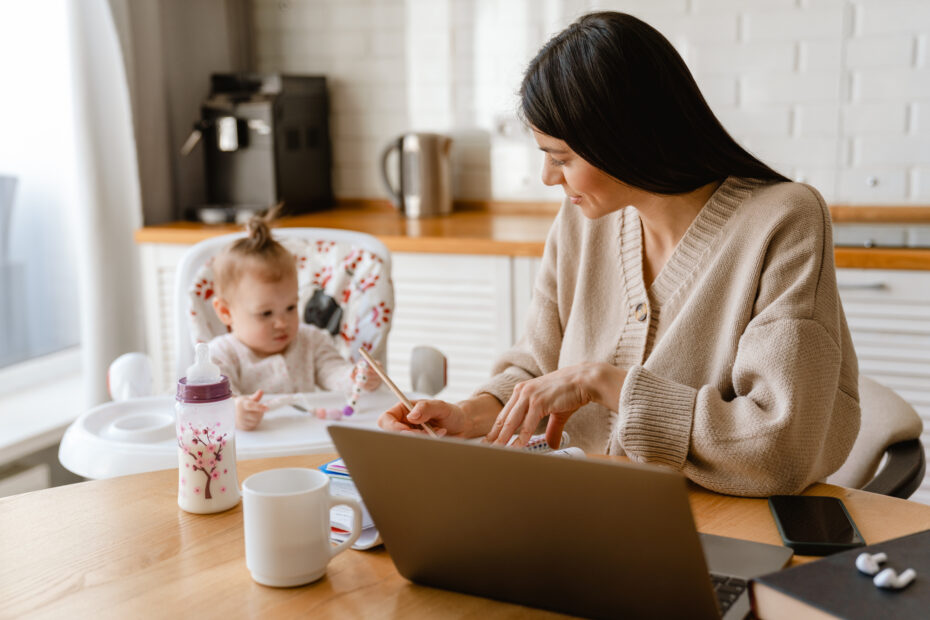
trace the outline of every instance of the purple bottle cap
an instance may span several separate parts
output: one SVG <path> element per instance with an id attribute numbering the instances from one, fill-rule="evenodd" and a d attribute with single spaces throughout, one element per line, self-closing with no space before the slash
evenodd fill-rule
<path id="1" fill-rule="evenodd" d="M 231 391 L 229 381 L 226 376 L 221 375 L 220 380 L 212 383 L 188 385 L 186 377 L 179 379 L 177 386 L 176 400 L 181 402 L 190 403 L 209 403 L 221 401 L 231 396 Z"/>

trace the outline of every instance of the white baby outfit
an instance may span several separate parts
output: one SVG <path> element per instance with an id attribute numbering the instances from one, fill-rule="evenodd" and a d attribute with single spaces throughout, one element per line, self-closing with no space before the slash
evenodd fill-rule
<path id="1" fill-rule="evenodd" d="M 210 343 L 211 358 L 220 368 L 222 374 L 228 377 L 233 394 L 251 394 L 260 388 L 269 394 L 281 394 L 311 392 L 321 389 L 333 391 L 345 389 L 349 385 L 350 375 L 353 365 L 343 358 L 335 346 L 330 334 L 314 326 L 302 324 L 294 341 L 281 353 L 263 357 L 258 356 L 231 333 L 214 338 Z"/>

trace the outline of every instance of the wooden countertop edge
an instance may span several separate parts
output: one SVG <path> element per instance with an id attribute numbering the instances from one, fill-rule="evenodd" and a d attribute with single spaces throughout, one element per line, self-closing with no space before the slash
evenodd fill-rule
<path id="1" fill-rule="evenodd" d="M 899 270 L 930 270 L 930 249 L 912 248 L 867 248 L 837 247 L 834 252 L 836 268 L 880 269 Z"/>
<path id="2" fill-rule="evenodd" d="M 454 239 L 439 237 L 425 237 L 381 236 L 375 235 L 393 252 L 489 255 L 500 255 L 526 257 L 541 257 L 544 249 L 544 241 L 535 242 L 527 241 L 513 241 L 486 239 Z"/>
<path id="3" fill-rule="evenodd" d="M 854 205 L 837 204 L 828 206 L 834 223 L 890 223 L 930 224 L 930 205 Z M 538 215 L 547 214 L 555 215 L 560 207 L 561 202 L 535 201 L 515 201 L 492 200 L 488 201 L 455 201 L 454 206 L 455 211 L 484 211 L 490 214 L 505 214 L 509 215 L 530 214 Z M 393 210 L 388 200 L 359 198 L 339 198 L 336 207 L 344 206 L 385 210 Z"/>
<path id="4" fill-rule="evenodd" d="M 544 241 L 532 242 L 504 241 L 489 239 L 455 239 L 434 237 L 377 236 L 393 252 L 492 255 L 501 255 L 523 257 L 542 257 Z M 868 248 L 836 247 L 835 252 L 835 263 L 838 268 L 884 269 L 899 270 L 930 270 L 930 249 L 908 248 Z M 187 229 L 139 229 L 134 237 L 138 243 L 191 245 L 207 238 L 239 230 L 235 227 L 227 227 Z"/>
<path id="5" fill-rule="evenodd" d="M 830 205 L 829 209 L 834 223 L 910 224 L 930 224 L 930 206 L 876 205 Z"/>
<path id="6" fill-rule="evenodd" d="M 541 257 L 546 239 L 510 240 L 477 233 L 471 236 L 450 237 L 440 234 L 416 236 L 392 233 L 375 235 L 393 252 L 495 255 L 527 257 Z M 871 248 L 837 247 L 835 254 L 836 266 L 842 268 L 930 270 L 930 249 L 914 248 Z M 241 231 L 243 227 L 232 224 L 211 225 L 194 222 L 177 221 L 135 230 L 135 242 L 142 244 L 167 244 L 190 245 L 218 235 Z M 496 218 L 512 219 L 521 216 L 540 218 L 554 217 L 558 209 L 556 203 L 495 201 L 487 202 L 456 202 L 454 216 L 473 219 L 485 213 L 491 222 Z M 830 207 L 835 221 L 884 223 L 901 222 L 930 222 L 930 207 L 913 206 L 859 206 L 838 205 Z M 313 225 L 314 218 L 325 218 L 329 224 L 343 216 L 348 220 L 344 227 L 351 228 L 352 217 L 364 217 L 366 212 L 383 219 L 396 213 L 387 201 L 367 199 L 339 199 L 336 209 L 287 218 L 282 223 L 286 225 Z"/>
<path id="7" fill-rule="evenodd" d="M 542 257 L 545 241 L 516 241 L 482 238 L 416 237 L 397 235 L 374 235 L 393 252 L 461 254 L 497 255 L 529 257 Z M 138 244 L 166 244 L 189 245 L 220 235 L 241 231 L 241 228 L 229 225 L 192 228 L 182 227 L 141 228 L 135 231 L 134 238 Z"/>

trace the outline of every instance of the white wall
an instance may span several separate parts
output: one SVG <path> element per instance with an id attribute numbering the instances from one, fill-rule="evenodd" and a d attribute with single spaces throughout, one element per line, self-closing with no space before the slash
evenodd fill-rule
<path id="1" fill-rule="evenodd" d="M 460 199 L 558 199 L 561 190 L 543 187 L 537 178 L 541 157 L 515 120 L 516 93 L 524 65 L 547 38 L 585 10 L 614 8 L 639 16 L 664 33 L 685 57 L 711 106 L 737 140 L 786 175 L 815 184 L 831 203 L 911 204 L 930 203 L 930 0 L 636 0 L 597 2 L 581 0 L 253 0 L 255 65 L 258 70 L 327 75 L 331 83 L 334 188 L 339 197 L 384 197 L 378 173 L 381 146 L 405 130 L 436 130 L 455 136 L 455 196 Z"/>

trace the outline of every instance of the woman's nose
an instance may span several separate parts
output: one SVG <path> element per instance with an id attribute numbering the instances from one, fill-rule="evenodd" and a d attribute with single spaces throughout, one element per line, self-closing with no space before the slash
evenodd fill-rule
<path id="1" fill-rule="evenodd" d="M 550 186 L 560 185 L 563 183 L 564 179 L 560 169 L 556 167 L 546 164 L 544 164 L 542 171 L 542 181 L 545 185 Z"/>

